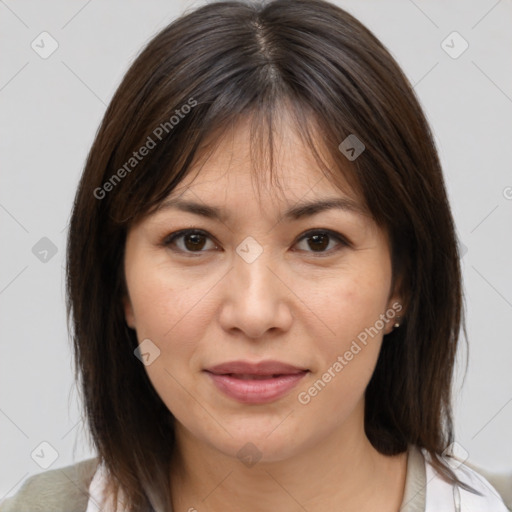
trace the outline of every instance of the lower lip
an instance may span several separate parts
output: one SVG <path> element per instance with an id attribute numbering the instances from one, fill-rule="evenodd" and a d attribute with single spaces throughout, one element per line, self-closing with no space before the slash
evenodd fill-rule
<path id="1" fill-rule="evenodd" d="M 268 403 L 276 400 L 287 394 L 290 390 L 296 386 L 301 379 L 305 376 L 307 372 L 303 372 L 296 374 L 283 375 L 266 379 L 243 380 L 227 375 L 219 375 L 206 371 L 218 389 L 228 396 L 242 403 L 251 404 L 259 404 Z"/>

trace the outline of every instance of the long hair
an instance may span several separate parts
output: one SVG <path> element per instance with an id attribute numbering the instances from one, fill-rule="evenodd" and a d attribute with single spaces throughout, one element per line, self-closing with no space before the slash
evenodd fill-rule
<path id="1" fill-rule="evenodd" d="M 272 170 L 273 131 L 278 113 L 286 106 L 303 140 L 333 182 L 342 176 L 360 193 L 375 221 L 390 235 L 393 284 L 401 294 L 406 313 L 400 328 L 385 336 L 375 370 L 365 393 L 365 431 L 374 448 L 386 456 L 403 453 L 410 444 L 426 449 L 442 478 L 468 488 L 457 479 L 443 454 L 454 440 L 451 403 L 451 385 L 460 327 L 464 326 L 461 270 L 455 229 L 438 156 L 428 123 L 413 90 L 397 63 L 379 40 L 349 13 L 324 0 L 217 1 L 183 14 L 154 37 L 134 60 L 108 107 L 85 164 L 72 211 L 67 249 L 67 316 L 73 342 L 76 377 L 93 443 L 111 478 L 113 494 L 122 491 L 131 510 L 170 510 L 170 460 L 175 448 L 174 419 L 152 385 L 134 350 L 138 345 L 135 332 L 127 327 L 121 300 L 126 292 L 123 263 L 126 234 L 131 226 L 153 210 L 178 185 L 198 158 L 205 155 L 211 137 L 231 128 L 243 117 L 251 116 L 252 141 L 269 150 Z M 353 161 L 339 147 L 351 134 L 364 144 L 365 150 Z"/>

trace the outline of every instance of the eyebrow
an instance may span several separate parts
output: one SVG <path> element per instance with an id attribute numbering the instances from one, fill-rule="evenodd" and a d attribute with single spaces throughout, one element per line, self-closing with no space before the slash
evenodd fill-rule
<path id="1" fill-rule="evenodd" d="M 357 202 L 349 198 L 334 197 L 308 202 L 300 202 L 284 212 L 283 218 L 287 220 L 299 220 L 299 219 L 312 216 L 321 212 L 333 209 L 338 209 L 358 215 L 364 216 L 368 216 L 368 210 Z M 176 198 L 170 198 L 161 203 L 157 209 L 157 212 L 170 209 L 175 209 L 201 216 L 207 218 L 223 222 L 229 219 L 230 215 L 221 208 L 193 201 Z"/>

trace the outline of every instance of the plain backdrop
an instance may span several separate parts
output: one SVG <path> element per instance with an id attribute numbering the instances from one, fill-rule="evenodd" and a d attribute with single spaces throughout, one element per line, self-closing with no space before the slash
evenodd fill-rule
<path id="1" fill-rule="evenodd" d="M 0 499 L 16 492 L 28 475 L 64 466 L 95 455 L 85 436 L 72 370 L 72 357 L 65 319 L 64 270 L 67 225 L 77 183 L 87 154 L 105 110 L 122 77 L 143 45 L 184 10 L 202 4 L 175 0 L 126 1 L 0 0 L 0 126 L 0 222 L 1 236 L 0 297 Z M 442 162 L 461 247 L 469 344 L 469 368 L 463 383 L 466 351 L 460 352 L 454 392 L 457 449 L 467 453 L 470 461 L 493 471 L 512 470 L 512 338 L 509 330 L 512 318 L 512 100 L 512 2 L 508 0 L 439 1 L 402 0 L 335 1 L 359 19 L 379 37 L 399 63 L 413 85 L 431 125 Z"/>

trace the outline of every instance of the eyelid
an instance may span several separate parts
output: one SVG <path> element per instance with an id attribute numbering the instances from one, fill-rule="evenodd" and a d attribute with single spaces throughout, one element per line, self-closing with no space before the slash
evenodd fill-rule
<path id="1" fill-rule="evenodd" d="M 306 251 L 297 251 L 300 252 L 305 252 L 317 257 L 327 256 L 337 252 L 344 247 L 352 247 L 353 245 L 351 241 L 344 235 L 338 232 L 325 228 L 311 228 L 300 234 L 293 243 L 293 246 L 304 239 L 316 234 L 324 234 L 336 240 L 341 247 L 322 252 Z M 177 239 L 186 235 L 197 234 L 202 235 L 216 243 L 215 238 L 206 231 L 199 228 L 190 227 L 190 228 L 181 229 L 166 235 L 160 244 L 165 247 L 169 246 Z M 207 251 L 183 251 L 178 249 L 174 251 L 185 255 L 198 256 Z"/>

